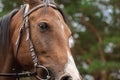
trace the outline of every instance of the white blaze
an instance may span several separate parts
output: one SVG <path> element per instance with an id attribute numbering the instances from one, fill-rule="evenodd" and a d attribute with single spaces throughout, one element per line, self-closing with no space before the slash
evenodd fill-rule
<path id="1" fill-rule="evenodd" d="M 66 65 L 65 69 L 65 73 L 70 74 L 68 75 L 72 76 L 73 80 L 81 80 L 79 74 L 79 73 L 76 66 L 73 58 L 70 52 L 69 51 L 67 52 L 68 56 L 68 63 Z"/>

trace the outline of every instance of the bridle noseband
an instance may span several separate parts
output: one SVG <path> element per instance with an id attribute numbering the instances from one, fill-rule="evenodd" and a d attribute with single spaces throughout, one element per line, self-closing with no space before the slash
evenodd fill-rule
<path id="1" fill-rule="evenodd" d="M 0 76 L 13 77 L 19 78 L 22 77 L 35 77 L 39 80 L 49 80 L 50 78 L 50 74 L 47 68 L 39 63 L 37 56 L 35 52 L 35 51 L 31 37 L 30 33 L 30 29 L 28 17 L 31 13 L 39 9 L 39 8 L 46 7 L 51 7 L 56 9 L 57 8 L 55 4 L 48 3 L 47 6 L 45 3 L 41 4 L 35 7 L 30 10 L 29 9 L 29 5 L 27 4 L 23 6 L 24 10 L 24 19 L 22 24 L 19 30 L 18 39 L 17 37 L 16 46 L 16 53 L 15 51 L 16 55 L 16 59 L 17 58 L 19 46 L 20 44 L 21 34 L 24 28 L 26 30 L 26 34 L 27 34 L 26 40 L 29 41 L 30 47 L 30 52 L 32 59 L 32 61 L 34 65 L 34 68 L 37 70 L 34 72 L 30 72 L 16 73 L 0 73 Z M 43 79 L 38 76 L 37 71 L 38 68 L 40 68 L 44 69 L 47 73 L 46 79 Z"/>

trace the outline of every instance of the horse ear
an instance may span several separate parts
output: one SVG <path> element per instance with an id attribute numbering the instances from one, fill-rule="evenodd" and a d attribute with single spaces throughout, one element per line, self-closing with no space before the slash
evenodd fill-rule
<path id="1" fill-rule="evenodd" d="M 44 0 L 23 0 L 24 2 L 30 4 L 39 3 L 43 1 Z"/>
<path id="2" fill-rule="evenodd" d="M 37 5 L 42 3 L 43 0 L 22 0 L 26 3 L 29 4 L 30 8 L 32 8 Z"/>
<path id="3" fill-rule="evenodd" d="M 44 0 L 23 0 L 24 2 L 31 5 L 35 5 L 41 3 L 43 3 Z M 53 4 L 54 2 L 54 0 L 48 0 L 51 1 Z"/>

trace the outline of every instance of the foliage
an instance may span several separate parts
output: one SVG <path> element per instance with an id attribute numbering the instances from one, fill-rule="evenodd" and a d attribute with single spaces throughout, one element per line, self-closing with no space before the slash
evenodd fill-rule
<path id="1" fill-rule="evenodd" d="M 97 80 L 98 80 L 99 77 L 99 80 L 113 80 L 120 79 L 115 76 L 112 76 L 114 78 L 111 78 L 112 73 L 116 73 L 116 75 L 119 75 L 120 63 L 119 64 L 120 58 L 120 33 L 119 34 L 120 27 L 120 7 L 119 0 L 56 0 L 59 5 L 65 7 L 62 7 L 65 13 L 66 13 L 71 24 L 71 26 L 70 26 L 73 33 L 73 36 L 75 45 L 73 49 L 72 50 L 75 55 L 76 59 L 75 59 L 79 70 L 82 75 L 82 76 L 89 75 L 87 74 L 93 75 L 94 79 Z M 18 7 L 21 3 L 22 5 L 22 0 L 12 0 L 8 2 L 5 2 L 8 0 L 2 0 L 2 1 L 4 5 L 4 9 L 2 13 L 0 13 L 0 16 L 5 14 L 14 8 Z M 106 76 L 105 78 L 102 74 L 102 71 L 105 71 Z M 99 71 L 99 75 L 97 74 Z"/>

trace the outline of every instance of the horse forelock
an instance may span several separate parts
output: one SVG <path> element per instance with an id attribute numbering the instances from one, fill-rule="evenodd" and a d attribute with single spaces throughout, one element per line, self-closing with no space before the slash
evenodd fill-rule
<path id="1" fill-rule="evenodd" d="M 16 9 L 12 11 L 8 14 L 0 18 L 0 54 L 3 54 L 8 53 L 10 41 L 10 37 L 9 28 L 11 27 L 9 27 L 11 19 L 16 13 L 18 10 Z"/>

